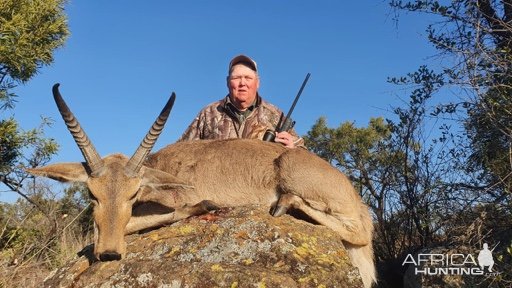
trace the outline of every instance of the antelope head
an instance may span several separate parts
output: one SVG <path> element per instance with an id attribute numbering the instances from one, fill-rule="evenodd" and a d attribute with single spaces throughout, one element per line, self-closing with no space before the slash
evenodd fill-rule
<path id="1" fill-rule="evenodd" d="M 126 252 L 126 245 L 124 239 L 126 226 L 130 219 L 133 205 L 140 195 L 143 189 L 156 189 L 163 186 L 176 185 L 176 179 L 171 175 L 162 171 L 143 166 L 143 162 L 151 150 L 162 130 L 172 108 L 176 95 L 172 94 L 165 106 L 134 154 L 129 158 L 120 154 L 116 154 L 101 158 L 77 120 L 63 99 L 58 89 L 59 84 L 54 84 L 53 89 L 53 95 L 60 113 L 85 159 L 84 163 L 58 163 L 38 168 L 26 169 L 29 173 L 54 179 L 63 182 L 84 182 L 89 188 L 93 205 L 93 215 L 95 226 L 94 254 L 98 260 L 105 261 L 118 260 L 122 258 Z"/>

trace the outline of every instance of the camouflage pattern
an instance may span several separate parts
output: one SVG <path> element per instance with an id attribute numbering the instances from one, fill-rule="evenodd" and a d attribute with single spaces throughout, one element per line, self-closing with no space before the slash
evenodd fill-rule
<path id="1" fill-rule="evenodd" d="M 275 106 L 264 100 L 258 95 L 255 103 L 244 112 L 238 111 L 231 102 L 228 95 L 223 99 L 208 105 L 203 109 L 199 113 L 178 141 L 186 141 L 204 139 L 220 139 L 243 138 L 253 138 L 262 139 L 265 132 L 268 129 L 274 130 L 280 119 L 282 112 Z M 296 146 L 304 146 L 304 140 L 297 136 L 296 132 L 293 130 L 288 132 L 294 137 Z"/>

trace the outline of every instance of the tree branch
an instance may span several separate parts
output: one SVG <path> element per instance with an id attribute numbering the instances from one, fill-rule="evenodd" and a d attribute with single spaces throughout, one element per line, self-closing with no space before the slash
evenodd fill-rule
<path id="1" fill-rule="evenodd" d="M 1 182 L 8 187 L 11 191 L 15 192 L 22 197 L 28 202 L 38 209 L 40 211 L 45 215 L 47 215 L 45 210 L 37 203 L 32 200 L 29 196 L 22 192 L 18 189 L 22 187 L 20 183 L 15 182 L 6 177 L 2 175 L 1 178 Z"/>
<path id="2" fill-rule="evenodd" d="M 495 37 L 497 41 L 497 45 L 504 47 L 512 48 L 510 41 L 505 40 L 511 38 L 511 31 L 505 27 L 503 19 L 499 18 L 495 10 L 489 0 L 477 0 L 477 7 L 489 25 L 492 30 L 492 34 L 499 37 Z M 510 6 L 505 4 L 505 7 Z M 510 9 L 510 7 L 507 8 Z"/>
<path id="3" fill-rule="evenodd" d="M 504 20 L 506 24 L 509 24 L 512 20 L 512 1 L 510 0 L 503 0 L 504 16 Z"/>

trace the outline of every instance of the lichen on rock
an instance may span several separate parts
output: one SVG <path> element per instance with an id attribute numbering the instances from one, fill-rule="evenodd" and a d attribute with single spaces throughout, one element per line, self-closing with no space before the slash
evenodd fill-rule
<path id="1" fill-rule="evenodd" d="M 44 287 L 363 287 L 358 270 L 351 265 L 340 236 L 328 228 L 308 223 L 290 216 L 272 217 L 265 207 L 248 206 L 219 210 L 206 217 L 192 217 L 174 224 L 142 234 L 131 235 L 126 237 L 128 251 L 126 257 L 120 261 L 106 262 L 95 262 L 90 265 L 84 256 L 72 261 L 48 277 L 44 283 Z"/>

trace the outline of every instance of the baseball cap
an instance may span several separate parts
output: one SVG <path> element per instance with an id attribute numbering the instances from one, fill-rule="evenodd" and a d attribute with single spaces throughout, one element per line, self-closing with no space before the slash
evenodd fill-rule
<path id="1" fill-rule="evenodd" d="M 230 73 L 233 66 L 240 63 L 246 64 L 247 66 L 256 72 L 257 72 L 257 66 L 256 62 L 249 57 L 241 54 L 242 55 L 235 56 L 230 62 L 229 66 L 228 73 Z"/>

